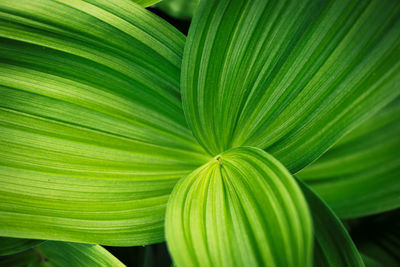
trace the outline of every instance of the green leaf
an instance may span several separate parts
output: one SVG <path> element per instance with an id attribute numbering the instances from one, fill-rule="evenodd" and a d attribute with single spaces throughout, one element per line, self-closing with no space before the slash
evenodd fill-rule
<path id="1" fill-rule="evenodd" d="M 173 17 L 181 19 L 190 19 L 193 15 L 200 1 L 198 0 L 164 0 L 162 1 L 156 5 L 156 7 Z"/>
<path id="2" fill-rule="evenodd" d="M 134 2 L 142 6 L 147 7 L 157 3 L 161 1 L 162 0 L 131 0 Z"/>
<path id="3" fill-rule="evenodd" d="M 283 163 L 289 170 L 296 172 L 317 158 L 347 132 L 379 110 L 400 94 L 398 87 L 400 80 L 400 2 L 391 0 L 373 1 L 294 1 L 288 3 L 281 1 L 210 0 L 201 2 L 193 19 L 185 49 L 182 70 L 182 92 L 184 111 L 194 135 L 209 153 L 215 155 L 230 148 L 240 146 L 253 146 L 265 149 Z"/>
<path id="4" fill-rule="evenodd" d="M 47 241 L 35 248 L 34 248 L 22 253 L 0 258 L 0 266 L 11 266 L 15 267 L 20 266 L 64 266 L 85 267 L 89 266 L 93 267 L 98 266 L 108 266 L 119 267 L 126 266 L 106 250 L 99 245 L 95 245 L 74 243 L 50 241 Z"/>
<path id="5" fill-rule="evenodd" d="M 179 74 L 184 36 L 161 19 L 128 0 L 50 1 L 0 0 L 0 183 L 0 236 L 69 241 L 115 245 L 141 245 L 164 240 L 164 218 L 166 203 L 176 181 L 210 159 L 195 141 L 187 127 L 181 105 L 179 91 Z"/>
<path id="6" fill-rule="evenodd" d="M 0 237 L 0 256 L 15 254 L 31 248 L 36 246 L 45 241 L 42 240 L 36 240 L 24 239 L 14 238 Z"/>
<path id="7" fill-rule="evenodd" d="M 361 255 L 366 267 L 384 267 L 384 266 L 376 261 L 377 260 L 372 259 L 369 257 L 365 255 L 361 254 Z"/>
<path id="8" fill-rule="evenodd" d="M 340 266 L 355 267 L 360 267 L 364 266 L 362 259 L 352 240 L 343 225 L 338 218 L 328 206 L 305 184 L 299 181 L 299 184 L 310 208 L 313 220 L 315 241 L 314 260 L 314 267 L 336 267 Z"/>
<path id="9" fill-rule="evenodd" d="M 400 165 L 400 97 L 383 110 L 362 124 L 345 137 L 318 160 L 298 173 L 298 177 L 307 182 L 328 204 L 341 218 L 353 218 L 381 212 L 400 207 L 400 185 L 399 181 Z"/>
<path id="10" fill-rule="evenodd" d="M 167 243 L 174 262 L 179 266 L 305 266 L 310 266 L 312 259 L 312 224 L 307 205 L 296 182 L 282 164 L 261 149 L 247 147 L 233 149 L 223 153 L 179 181 L 172 193 L 167 207 L 166 222 L 166 233 Z"/>
<path id="11" fill-rule="evenodd" d="M 42 266 L 44 265 L 39 263 L 41 263 L 40 257 L 36 251 L 32 249 L 20 253 L 16 254 L 2 257 L 0 257 L 0 264 L 1 266 L 20 267 L 31 267 Z"/>

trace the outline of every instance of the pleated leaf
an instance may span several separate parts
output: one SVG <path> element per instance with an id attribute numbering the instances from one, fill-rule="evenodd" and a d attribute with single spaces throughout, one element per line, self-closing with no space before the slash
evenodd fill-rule
<path id="1" fill-rule="evenodd" d="M 314 267 L 336 267 L 340 266 L 353 267 L 363 267 L 364 264 L 358 251 L 344 226 L 338 218 L 328 206 L 306 185 L 301 182 L 299 182 L 301 188 L 309 206 L 312 215 L 314 228 Z"/>
<path id="2" fill-rule="evenodd" d="M 307 205 L 303 196 L 294 179 L 282 164 L 261 149 L 247 147 L 233 149 L 223 153 L 179 181 L 172 193 L 167 207 L 166 222 L 166 233 L 167 243 L 175 264 L 181 266 L 310 266 L 312 262 L 312 224 Z"/>
<path id="3" fill-rule="evenodd" d="M 36 246 L 43 242 L 42 240 L 38 240 L 24 239 L 14 238 L 0 237 L 0 256 L 2 256 L 14 254 L 21 252 Z"/>
<path id="4" fill-rule="evenodd" d="M 400 97 L 380 112 L 362 124 L 344 138 L 318 160 L 298 173 L 297 176 L 307 182 L 329 205 L 341 218 L 353 218 L 381 212 L 400 207 L 400 120 Z"/>
<path id="5" fill-rule="evenodd" d="M 284 1 L 204 0 L 199 6 L 193 19 L 185 49 L 182 71 L 182 93 L 184 110 L 195 136 L 208 152 L 214 155 L 233 147 L 242 146 L 253 146 L 265 149 L 283 163 L 289 170 L 296 172 L 317 158 L 347 132 L 363 120 L 375 113 L 399 95 L 398 85 L 400 81 L 400 2 L 388 0 L 378 1 Z"/>
<path id="6" fill-rule="evenodd" d="M 71 241 L 115 245 L 140 245 L 164 240 L 163 230 L 165 209 L 169 194 L 177 180 L 208 160 L 186 126 L 179 95 L 179 73 L 184 40 L 184 36 L 159 18 L 129 0 L 108 1 L 104 0 L 75 1 L 71 0 L 25 0 L 6 0 L 0 2 L 0 229 L 0 236 Z"/>
<path id="7" fill-rule="evenodd" d="M 62 267 L 66 266 L 83 267 L 102 267 L 106 266 L 121 267 L 126 266 L 110 253 L 99 245 L 95 245 L 74 243 L 51 241 L 46 241 L 46 242 L 34 248 L 19 254 L 12 255 L 5 257 L 0 257 L 0 266 L 11 266 L 16 267 L 21 266 L 50 266 L 54 267 L 58 266 Z"/>

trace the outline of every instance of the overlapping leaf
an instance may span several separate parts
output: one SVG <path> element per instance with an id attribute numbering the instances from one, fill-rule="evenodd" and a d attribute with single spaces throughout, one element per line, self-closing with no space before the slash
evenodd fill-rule
<path id="1" fill-rule="evenodd" d="M 42 240 L 38 240 L 24 239 L 14 238 L 0 237 L 0 256 L 10 255 L 13 254 L 24 251 L 31 248 L 36 246 L 43 242 Z"/>
<path id="2" fill-rule="evenodd" d="M 223 153 L 219 156 L 182 179 L 176 186 L 168 203 L 166 219 L 166 231 L 167 243 L 175 263 L 179 266 L 302 266 L 309 266 L 312 262 L 312 225 L 306 202 L 294 179 L 284 167 L 275 159 L 261 149 L 248 148 L 236 148 Z"/>
<path id="3" fill-rule="evenodd" d="M 314 163 L 298 173 L 298 177 L 306 181 L 335 211 L 340 216 L 346 218 L 352 218 L 380 212 L 400 207 L 400 185 L 399 181 L 400 167 L 400 99 L 397 99 L 376 115 L 358 127 L 344 138 L 324 155 Z"/>
<path id="4" fill-rule="evenodd" d="M 51 241 L 46 241 L 46 242 L 34 248 L 21 253 L 4 257 L 0 257 L 0 266 L 11 266 L 16 267 L 21 266 L 50 266 L 54 267 L 59 266 L 90 267 L 101 267 L 106 266 L 121 267 L 125 266 L 116 258 L 105 249 L 98 245 L 83 244 Z"/>
<path id="5" fill-rule="evenodd" d="M 388 0 L 378 1 L 291 1 L 267 1 L 211 0 L 201 2 L 193 19 L 185 49 L 182 71 L 182 90 L 184 110 L 194 134 L 207 151 L 214 155 L 230 148 L 244 145 L 263 148 L 274 155 L 291 171 L 297 171 L 317 158 L 347 132 L 360 122 L 375 113 L 399 95 L 398 85 L 400 80 L 400 19 L 399 14 L 400 2 Z"/>
<path id="6" fill-rule="evenodd" d="M 6 0 L 0 2 L 0 221 L 0 236 L 61 240 L 118 245 L 137 245 L 164 240 L 163 230 L 165 207 L 169 194 L 177 180 L 208 160 L 187 129 L 180 102 L 179 89 L 179 73 L 184 36 L 163 21 L 129 0 L 49 1 Z"/>
<path id="7" fill-rule="evenodd" d="M 313 219 L 315 243 L 314 258 L 314 267 L 335 267 L 339 266 L 356 267 L 360 267 L 364 266 L 363 262 L 358 251 L 343 225 L 340 221 L 327 205 L 310 189 L 303 183 L 299 182 L 301 188 L 309 206 Z"/>

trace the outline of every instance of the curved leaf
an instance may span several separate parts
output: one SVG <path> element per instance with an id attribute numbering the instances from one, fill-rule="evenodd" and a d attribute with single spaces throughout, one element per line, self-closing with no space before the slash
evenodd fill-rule
<path id="1" fill-rule="evenodd" d="M 366 267 L 384 267 L 384 266 L 376 261 L 377 260 L 372 259 L 369 257 L 365 255 L 361 254 L 362 257 Z"/>
<path id="2" fill-rule="evenodd" d="M 45 241 L 42 240 L 38 240 L 24 239 L 14 238 L 0 237 L 0 256 L 15 254 L 31 248 L 36 246 Z"/>
<path id="3" fill-rule="evenodd" d="M 314 267 L 335 267 L 339 266 L 356 267 L 360 267 L 364 266 L 362 259 L 358 251 L 343 225 L 333 212 L 314 192 L 301 182 L 298 182 L 301 188 L 309 206 L 313 219 L 315 241 L 314 260 Z"/>
<path id="4" fill-rule="evenodd" d="M 161 1 L 162 0 L 132 0 L 136 3 L 142 6 L 147 7 L 157 3 Z"/>
<path id="5" fill-rule="evenodd" d="M 176 181 L 209 159 L 195 141 L 186 125 L 179 98 L 179 72 L 184 36 L 154 15 L 128 0 L 49 1 L 6 0 L 0 2 L 0 230 L 0 236 L 71 241 L 117 245 L 140 245 L 164 240 L 163 226 L 166 203 Z"/>
<path id="6" fill-rule="evenodd" d="M 11 266 L 15 267 L 20 266 L 64 266 L 85 267 L 89 266 L 93 267 L 98 266 L 106 266 L 121 267 L 126 266 L 106 250 L 99 245 L 95 245 L 74 243 L 50 241 L 46 241 L 46 242 L 33 249 L 31 249 L 22 253 L 0 258 L 0 266 Z"/>
<path id="7" fill-rule="evenodd" d="M 381 212 L 400 207 L 400 185 L 399 181 L 400 167 L 400 97 L 383 110 L 362 124 L 345 137 L 318 160 L 298 173 L 298 177 L 307 182 L 328 204 L 341 218 L 353 218 Z"/>
<path id="8" fill-rule="evenodd" d="M 225 152 L 179 181 L 172 193 L 167 207 L 166 222 L 166 233 L 167 243 L 175 263 L 180 266 L 310 266 L 312 251 L 312 225 L 307 205 L 296 182 L 286 169 L 276 159 L 260 149 L 248 148 L 236 148 Z"/>
<path id="9" fill-rule="evenodd" d="M 399 95 L 398 85 L 400 81 L 400 2 L 388 0 L 378 1 L 296 1 L 277 1 L 211 0 L 200 3 L 192 23 L 185 48 L 182 70 L 182 92 L 184 111 L 195 136 L 208 152 L 214 155 L 233 147 L 242 146 L 253 146 L 265 149 L 283 163 L 289 170 L 296 172 L 317 158 L 347 132 L 359 123 L 379 110 Z"/>

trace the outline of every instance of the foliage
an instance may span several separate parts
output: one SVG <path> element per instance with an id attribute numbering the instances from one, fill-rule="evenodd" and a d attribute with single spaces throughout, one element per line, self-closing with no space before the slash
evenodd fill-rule
<path id="1" fill-rule="evenodd" d="M 0 244 L 0 266 L 124 266 L 121 262 L 101 246 L 135 246 L 155 244 L 166 240 L 175 266 L 363 266 L 396 265 L 399 259 L 392 255 L 399 247 L 396 217 L 381 215 L 344 222 L 352 237 L 339 219 L 357 218 L 393 210 L 400 206 L 398 174 L 400 166 L 400 97 L 400 1 L 285 1 L 202 0 L 195 11 L 187 37 L 165 21 L 144 8 L 158 1 L 106 0 L 2 0 L 0 4 Z M 150 266 L 158 263 L 151 256 L 164 258 L 165 254 L 156 252 L 156 245 L 135 250 L 145 255 L 138 265 Z M 361 238 L 363 226 L 370 223 L 379 228 L 389 228 L 368 239 Z M 384 217 L 385 224 L 375 220 Z"/>

